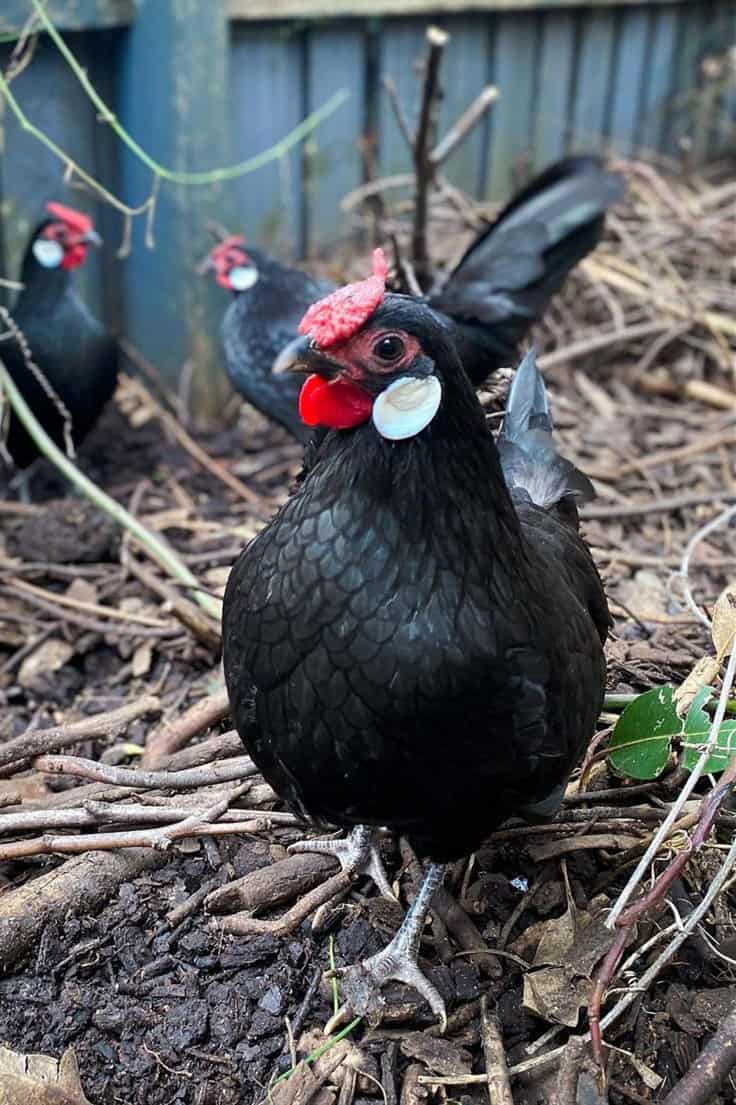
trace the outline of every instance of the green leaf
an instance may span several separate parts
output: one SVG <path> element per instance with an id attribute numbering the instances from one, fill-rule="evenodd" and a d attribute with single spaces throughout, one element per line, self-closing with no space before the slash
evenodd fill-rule
<path id="1" fill-rule="evenodd" d="M 645 781 L 657 778 L 665 768 L 670 760 L 672 739 L 682 733 L 683 723 L 677 714 L 673 698 L 673 686 L 667 685 L 650 690 L 639 696 L 626 707 L 615 727 L 608 752 L 608 762 L 615 772 L 629 778 Z"/>
<path id="2" fill-rule="evenodd" d="M 704 708 L 712 695 L 712 691 L 706 687 L 701 690 L 695 698 L 686 717 L 682 741 L 682 765 L 688 772 L 694 768 L 699 759 L 710 732 L 712 720 Z M 728 720 L 723 723 L 718 732 L 715 746 L 706 763 L 705 774 L 718 774 L 725 770 L 736 751 L 736 721 Z"/>

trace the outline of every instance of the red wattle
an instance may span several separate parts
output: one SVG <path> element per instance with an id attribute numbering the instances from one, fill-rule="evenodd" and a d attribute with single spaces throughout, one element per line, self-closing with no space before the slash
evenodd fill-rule
<path id="1" fill-rule="evenodd" d="M 368 420 L 371 416 L 373 401 L 370 395 L 356 385 L 345 379 L 327 381 L 314 373 L 307 378 L 301 390 L 299 400 L 299 415 L 307 426 L 320 425 L 337 429 L 347 429 L 358 425 Z"/>
<path id="2" fill-rule="evenodd" d="M 84 263 L 87 250 L 86 245 L 82 243 L 78 243 L 67 248 L 64 254 L 61 267 L 65 270 L 72 270 Z"/>

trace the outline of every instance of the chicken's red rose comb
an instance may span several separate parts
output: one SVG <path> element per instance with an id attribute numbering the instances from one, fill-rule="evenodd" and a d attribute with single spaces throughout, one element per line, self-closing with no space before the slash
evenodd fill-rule
<path id="1" fill-rule="evenodd" d="M 81 234 L 86 234 L 93 229 L 93 220 L 86 214 L 56 202 L 50 201 L 45 205 L 48 212 L 55 218 L 63 222 L 71 229 Z"/>
<path id="2" fill-rule="evenodd" d="M 368 279 L 346 285 L 309 307 L 299 326 L 299 333 L 310 336 L 319 347 L 326 348 L 350 337 L 366 322 L 384 298 L 388 267 L 382 248 L 373 251 L 373 273 Z"/>
<path id="3" fill-rule="evenodd" d="M 216 260 L 222 257 L 226 259 L 231 250 L 238 250 L 247 260 L 247 254 L 245 250 L 245 237 L 241 234 L 228 236 L 221 240 L 210 252 L 210 256 L 212 260 Z"/>

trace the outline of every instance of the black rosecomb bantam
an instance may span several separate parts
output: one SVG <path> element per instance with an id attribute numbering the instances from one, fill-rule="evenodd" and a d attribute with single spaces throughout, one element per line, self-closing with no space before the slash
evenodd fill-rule
<path id="1" fill-rule="evenodd" d="M 508 815 L 550 816 L 558 809 L 571 771 L 590 739 L 603 701 L 608 610 L 600 578 L 577 529 L 576 500 L 592 491 L 586 477 L 555 451 L 543 382 L 529 353 L 515 378 L 499 443 L 495 443 L 459 357 L 452 324 L 426 304 L 384 290 L 385 260 L 376 250 L 373 277 L 332 294 L 307 312 L 301 328 L 311 338 L 294 367 L 310 373 L 299 397 L 304 420 L 329 428 L 300 487 L 236 562 L 227 585 L 223 615 L 224 666 L 235 724 L 249 752 L 275 790 L 299 812 L 352 830 L 348 842 L 322 842 L 353 870 L 366 870 L 386 889 L 370 826 L 382 826 L 404 835 L 429 863 L 424 884 L 396 936 L 384 951 L 344 973 L 341 991 L 354 1011 L 371 1015 L 380 1005 L 380 985 L 395 978 L 415 986 L 444 1021 L 444 1002 L 416 965 L 420 936 L 433 891 L 442 878 L 442 865 L 474 850 Z M 319 850 L 321 841 L 299 847 Z"/>
<path id="2" fill-rule="evenodd" d="M 622 196 L 622 180 L 594 156 L 577 156 L 554 164 L 521 191 L 471 246 L 440 290 L 425 301 L 455 323 L 454 345 L 471 380 L 478 387 L 494 369 L 514 363 L 519 342 L 539 318 L 576 264 L 597 246 L 607 209 Z M 296 438 L 303 440 L 306 432 L 296 413 L 298 388 L 290 376 L 271 376 L 272 363 L 290 342 L 297 342 L 283 354 L 288 361 L 300 350 L 297 327 L 307 306 L 334 289 L 334 285 L 317 281 L 304 272 L 286 267 L 262 251 L 245 247 L 242 236 L 228 238 L 210 252 L 209 263 L 219 284 L 236 295 L 224 317 L 222 332 L 229 376 L 235 389 L 259 410 L 288 429 Z"/>
<path id="3" fill-rule="evenodd" d="M 78 445 L 92 427 L 115 390 L 118 366 L 117 346 L 114 340 L 83 303 L 73 286 L 70 272 L 85 262 L 89 244 L 99 245 L 101 241 L 89 216 L 58 203 L 46 204 L 49 215 L 32 233 L 22 264 L 21 279 L 23 286 L 12 311 L 12 316 L 26 338 L 32 358 L 70 415 L 73 441 Z M 27 365 L 21 350 L 13 340 L 6 340 L 0 346 L 0 354 L 16 385 L 44 429 L 61 448 L 64 444 L 64 418 L 59 408 Z M 24 469 L 39 456 L 37 447 L 17 418 L 11 416 L 6 446 L 17 468 Z"/>
<path id="4" fill-rule="evenodd" d="M 272 365 L 284 346 L 294 339 L 300 320 L 310 304 L 333 289 L 333 285 L 315 280 L 305 272 L 287 267 L 261 250 L 251 247 L 246 252 L 243 235 L 227 237 L 210 251 L 207 265 L 214 273 L 218 284 L 233 293 L 234 297 L 224 316 L 221 330 L 228 375 L 234 389 L 259 411 L 288 430 L 297 440 L 307 440 L 309 432 L 299 417 L 297 406 L 300 382 L 293 377 L 277 377 L 272 374 Z"/>

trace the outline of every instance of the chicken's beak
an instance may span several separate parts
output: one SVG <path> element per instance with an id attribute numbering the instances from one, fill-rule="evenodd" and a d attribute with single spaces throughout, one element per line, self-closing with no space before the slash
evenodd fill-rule
<path id="1" fill-rule="evenodd" d="M 272 373 L 278 375 L 289 372 L 303 373 L 308 374 L 312 373 L 329 380 L 334 378 L 343 370 L 343 366 L 333 361 L 323 352 L 316 347 L 309 336 L 305 335 L 296 338 L 284 348 L 272 364 Z"/>
<path id="2" fill-rule="evenodd" d="M 82 243 L 99 247 L 102 246 L 103 242 L 101 237 L 94 229 L 90 229 L 83 234 L 81 238 Z"/>

